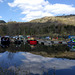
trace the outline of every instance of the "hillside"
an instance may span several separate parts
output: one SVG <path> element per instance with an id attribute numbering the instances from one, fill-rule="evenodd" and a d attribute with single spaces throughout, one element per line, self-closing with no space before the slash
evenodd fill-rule
<path id="1" fill-rule="evenodd" d="M 49 17 L 45 17 L 38 19 L 33 20 L 29 22 L 14 22 L 16 21 L 12 22 L 2 23 L 0 25 L 0 35 L 32 35 L 47 36 L 62 35 L 75 35 L 75 15 L 66 15 L 68 16 L 63 16 Z"/>
<path id="2" fill-rule="evenodd" d="M 55 22 L 56 24 L 56 22 L 68 25 L 75 25 L 75 15 L 72 15 L 68 16 L 59 16 L 53 17 L 55 16 L 51 17 L 53 16 L 49 17 L 45 17 L 38 19 L 32 20 L 29 22 L 34 23 L 42 23 L 51 22 Z"/>

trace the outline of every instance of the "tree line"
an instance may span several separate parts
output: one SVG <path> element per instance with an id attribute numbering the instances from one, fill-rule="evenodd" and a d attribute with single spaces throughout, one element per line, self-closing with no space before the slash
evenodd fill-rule
<path id="1" fill-rule="evenodd" d="M 41 35 L 39 36 L 43 35 L 47 35 L 47 36 L 56 34 L 61 35 L 74 35 L 75 33 L 75 26 L 73 25 L 67 25 L 56 22 L 52 22 L 51 24 L 51 22 L 41 23 L 32 23 L 26 22 L 28 23 L 21 22 L 23 23 L 13 22 L 10 22 L 6 23 L 1 23 L 0 26 L 0 34 L 1 36 L 6 35 L 11 35 L 9 36 L 18 35 Z"/>

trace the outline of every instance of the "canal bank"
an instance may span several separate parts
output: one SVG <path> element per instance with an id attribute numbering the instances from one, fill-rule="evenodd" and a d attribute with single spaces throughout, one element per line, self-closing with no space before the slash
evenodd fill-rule
<path id="1" fill-rule="evenodd" d="M 49 46 L 43 45 L 38 44 L 34 46 L 35 45 L 30 45 L 27 43 L 23 44 L 23 43 L 19 45 L 15 44 L 10 44 L 10 45 L 8 48 L 4 48 L 0 47 L 0 53 L 7 51 L 12 52 L 18 52 L 19 51 L 28 52 L 39 55 L 46 57 L 53 57 L 58 58 L 62 58 L 75 59 L 75 51 L 70 51 L 70 48 L 66 45 L 61 44 L 57 44 Z"/>
<path id="2" fill-rule="evenodd" d="M 66 51 L 62 53 L 53 54 L 55 53 L 49 54 L 45 52 L 41 51 L 42 52 L 31 52 L 31 53 L 44 56 L 44 57 L 48 57 L 59 58 L 64 58 L 71 59 L 75 59 L 75 52 L 66 52 Z"/>
<path id="3" fill-rule="evenodd" d="M 45 57 L 51 57 L 58 58 L 62 58 L 75 59 L 75 51 L 70 51 L 70 48 L 68 46 L 64 45 L 54 45 L 50 46 L 40 45 L 36 45 L 38 46 L 33 46 L 29 52 L 34 54 L 41 55 Z"/>

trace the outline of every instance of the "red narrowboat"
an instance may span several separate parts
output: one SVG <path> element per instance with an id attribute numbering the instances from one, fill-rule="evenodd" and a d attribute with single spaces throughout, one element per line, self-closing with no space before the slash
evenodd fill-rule
<path id="1" fill-rule="evenodd" d="M 31 45 L 37 45 L 37 41 L 35 40 L 30 40 L 29 43 Z"/>
<path id="2" fill-rule="evenodd" d="M 31 38 L 26 41 L 31 45 L 37 45 L 38 41 L 33 38 Z"/>

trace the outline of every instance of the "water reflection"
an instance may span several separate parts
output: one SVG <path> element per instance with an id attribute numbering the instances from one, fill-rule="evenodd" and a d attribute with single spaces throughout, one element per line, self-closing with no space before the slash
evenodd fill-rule
<path id="1" fill-rule="evenodd" d="M 68 48 L 69 46 L 71 51 L 75 51 L 75 38 L 70 38 L 70 41 L 68 43 Z"/>
<path id="2" fill-rule="evenodd" d="M 61 70 L 61 75 L 65 75 L 65 73 L 62 74 L 62 70 L 66 69 L 64 70 L 71 70 L 74 65 L 75 67 L 75 61 L 74 60 L 62 59 L 52 58 L 48 58 L 40 56 L 35 55 L 28 53 L 24 54 L 26 53 L 21 54 L 27 58 L 25 60 L 21 60 L 25 63 L 19 67 L 21 68 L 19 69 L 26 70 L 30 71 L 30 73 L 34 74 L 38 74 L 43 75 L 44 73 L 48 73 L 49 75 L 53 75 L 54 71 L 56 70 L 57 71 Z M 21 70 L 18 72 L 23 72 Z M 23 67 L 24 66 L 26 67 Z M 30 70 L 28 70 L 28 69 L 29 69 Z M 71 72 L 72 71 L 70 71 L 70 72 Z M 58 73 L 58 75 L 59 75 L 59 74 Z M 69 74 L 68 73 L 68 75 L 69 75 Z"/>
<path id="3" fill-rule="evenodd" d="M 39 55 L 35 55 L 24 51 L 32 50 L 31 49 L 30 45 L 21 45 L 21 47 L 16 47 L 16 46 L 15 44 L 11 44 L 13 45 L 9 45 L 11 46 L 5 49 L 6 48 L 0 48 L 0 51 L 4 51 L 2 52 L 0 52 L 0 67 L 4 68 L 2 69 L 13 70 L 13 72 L 14 72 L 19 75 L 27 75 L 25 74 L 32 75 L 48 75 L 46 74 L 51 75 L 55 75 L 53 74 L 58 75 L 75 75 L 75 60 L 64 59 L 58 58 L 52 58 L 44 57 Z M 34 48 L 36 48 L 36 46 L 31 47 Z"/>
<path id="4" fill-rule="evenodd" d="M 71 51 L 75 51 L 75 44 L 71 43 L 68 43 L 68 47 L 69 47 Z"/>
<path id="5" fill-rule="evenodd" d="M 35 75 L 35 74 L 39 75 L 43 75 L 48 73 L 49 75 L 53 75 L 56 70 L 56 75 L 60 75 L 61 72 L 61 75 L 63 75 L 64 74 L 65 75 L 65 72 L 64 73 L 62 72 L 65 71 L 70 71 L 68 72 L 66 72 L 68 75 L 71 75 L 71 74 L 70 72 L 72 72 L 74 73 L 74 74 L 72 74 L 72 75 L 73 75 L 75 74 L 75 66 L 75 60 L 63 59 L 59 58 L 61 59 L 53 58 L 43 57 L 39 55 L 35 55 L 30 53 L 25 52 L 21 52 L 13 53 L 7 51 L 4 53 L 0 53 L 1 57 L 0 55 L 0 63 L 1 67 L 3 67 L 14 70 L 18 75 L 25 75 L 26 72 L 32 74 L 30 75 Z"/>
<path id="6" fill-rule="evenodd" d="M 36 47 L 36 45 L 30 45 L 31 49 L 35 49 Z"/>
<path id="7" fill-rule="evenodd" d="M 12 60 L 14 56 L 15 53 L 9 52 L 8 55 L 8 59 Z"/>
<path id="8" fill-rule="evenodd" d="M 13 72 L 12 75 L 14 75 L 13 73 L 17 74 L 18 75 L 27 75 L 25 74 L 32 75 L 75 75 L 75 60 L 64 59 L 58 58 L 54 58 L 44 57 L 42 56 L 29 53 L 28 52 L 28 51 L 39 50 L 37 51 L 41 50 L 48 51 L 45 49 L 48 49 L 47 46 L 40 45 L 32 46 L 34 45 L 24 44 L 26 45 L 22 44 L 21 45 L 20 47 L 16 47 L 16 44 L 10 44 L 10 47 L 6 48 L 1 48 L 0 46 L 0 67 L 1 67 L 4 69 L 2 70 L 7 69 L 8 71 L 10 70 L 14 71 Z M 49 49 L 48 52 L 50 51 Z M 6 74 L 9 75 L 10 75 L 10 74 Z M 62 48 L 61 46 L 60 48 Z M 4 75 L 6 75 L 5 73 Z"/>

